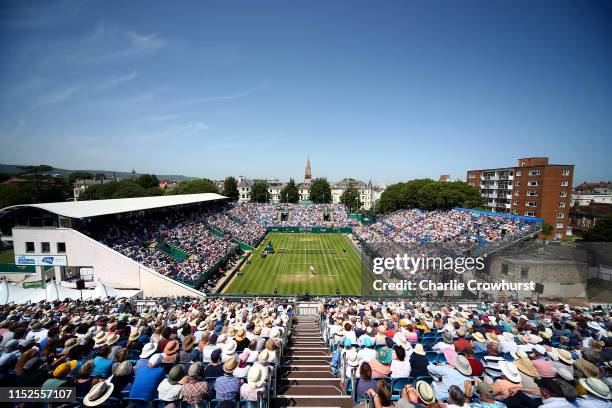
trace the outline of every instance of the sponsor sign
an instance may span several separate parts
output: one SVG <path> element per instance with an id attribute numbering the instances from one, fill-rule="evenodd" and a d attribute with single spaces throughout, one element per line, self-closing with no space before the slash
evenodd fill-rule
<path id="1" fill-rule="evenodd" d="M 49 266 L 67 266 L 67 260 L 66 256 L 57 256 L 35 255 L 15 255 L 15 265 L 26 265 Z"/>

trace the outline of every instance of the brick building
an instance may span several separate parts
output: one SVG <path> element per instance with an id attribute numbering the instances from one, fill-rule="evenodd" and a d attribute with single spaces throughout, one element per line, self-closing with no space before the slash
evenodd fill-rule
<path id="1" fill-rule="evenodd" d="M 549 238 L 558 240 L 566 237 L 570 204 L 574 165 L 549 164 L 548 157 L 518 158 L 518 165 L 514 167 L 497 168 L 478 170 L 468 170 L 467 175 L 467 183 L 480 189 L 481 194 L 486 200 L 485 205 L 492 211 L 542 218 L 545 222 L 553 227 L 553 231 Z"/>

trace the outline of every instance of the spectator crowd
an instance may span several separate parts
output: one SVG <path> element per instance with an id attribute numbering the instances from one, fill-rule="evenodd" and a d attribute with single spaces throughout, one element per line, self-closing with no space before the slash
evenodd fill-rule
<path id="1" fill-rule="evenodd" d="M 159 401 L 163 404 L 192 405 L 213 400 L 220 406 L 232 407 L 240 400 L 253 402 L 268 398 L 269 386 L 285 343 L 292 313 L 292 305 L 283 305 L 271 299 L 235 301 L 220 299 L 207 300 L 190 298 L 158 299 L 154 306 L 137 311 L 130 303 L 111 298 L 103 301 L 62 301 L 24 305 L 5 305 L 0 307 L 0 383 L 4 387 L 34 387 L 50 390 L 68 386 L 76 390 L 76 405 L 118 407 Z"/>
<path id="2" fill-rule="evenodd" d="M 485 303 L 468 306 L 441 305 L 391 300 L 369 300 L 344 298 L 327 300 L 320 304 L 321 327 L 327 342 L 334 351 L 331 366 L 349 392 L 354 394 L 356 404 L 370 398 L 376 407 L 473 407 L 520 408 L 539 407 L 586 408 L 612 407 L 612 316 L 604 308 L 572 307 L 567 304 L 548 305 L 521 303 Z"/>

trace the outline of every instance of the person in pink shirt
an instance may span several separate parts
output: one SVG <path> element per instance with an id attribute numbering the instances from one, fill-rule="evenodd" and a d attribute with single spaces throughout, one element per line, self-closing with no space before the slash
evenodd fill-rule
<path id="1" fill-rule="evenodd" d="M 554 378 L 556 375 L 556 371 L 554 361 L 547 358 L 545 347 L 541 345 L 537 345 L 532 348 L 534 354 L 534 358 L 532 362 L 535 368 L 539 374 L 541 378 Z"/>
<path id="2" fill-rule="evenodd" d="M 371 368 L 372 374 L 372 378 L 380 378 L 387 377 L 391 374 L 390 365 L 392 361 L 392 353 L 390 349 L 386 347 L 382 347 L 377 353 L 376 359 L 372 359 L 369 363 Z"/>

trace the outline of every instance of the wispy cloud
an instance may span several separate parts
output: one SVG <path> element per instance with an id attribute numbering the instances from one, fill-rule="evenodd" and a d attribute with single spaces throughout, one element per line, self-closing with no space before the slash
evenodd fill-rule
<path id="1" fill-rule="evenodd" d="M 100 100 L 88 102 L 87 105 L 98 108 L 119 109 L 126 109 L 155 100 L 159 95 L 171 93 L 172 89 L 167 86 L 163 86 L 134 95 L 125 97 Z"/>
<path id="2" fill-rule="evenodd" d="M 182 113 L 178 113 L 160 114 L 147 116 L 143 118 L 144 121 L 153 122 L 160 122 L 173 120 L 185 115 L 187 113 L 185 112 L 180 112 Z"/>
<path id="3" fill-rule="evenodd" d="M 139 143 L 150 142 L 163 139 L 176 139 L 193 136 L 202 133 L 206 132 L 210 129 L 208 125 L 201 121 L 194 121 L 183 125 L 170 127 L 168 129 L 157 132 L 149 132 L 129 141 Z"/>
<path id="4" fill-rule="evenodd" d="M 139 77 L 138 73 L 134 71 L 130 74 L 114 78 L 109 79 L 104 81 L 93 89 L 94 92 L 100 92 L 108 90 L 122 84 L 126 83 L 135 79 Z"/>
<path id="5" fill-rule="evenodd" d="M 212 96 L 208 96 L 184 99 L 173 102 L 168 105 L 174 108 L 181 108 L 192 105 L 204 104 L 209 103 L 223 101 L 240 99 L 254 93 L 258 91 L 262 87 L 258 87 L 250 89 L 240 92 L 226 95 Z"/>
<path id="6" fill-rule="evenodd" d="M 115 25 L 100 22 L 94 30 L 85 38 L 70 45 L 63 44 L 64 51 L 61 56 L 52 58 L 47 62 L 54 63 L 62 63 L 70 65 L 93 64 L 111 62 L 133 57 L 153 54 L 167 45 L 167 41 L 157 33 L 144 34 L 131 31 L 125 30 Z"/>
<path id="7" fill-rule="evenodd" d="M 81 89 L 77 85 L 66 89 L 62 89 L 56 90 L 46 94 L 41 95 L 35 100 L 34 105 L 35 107 L 52 104 L 59 103 L 70 99 Z"/>

